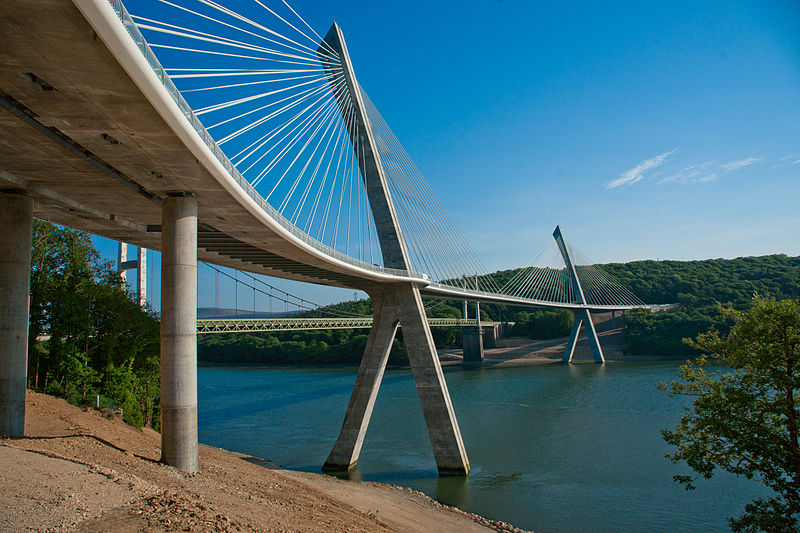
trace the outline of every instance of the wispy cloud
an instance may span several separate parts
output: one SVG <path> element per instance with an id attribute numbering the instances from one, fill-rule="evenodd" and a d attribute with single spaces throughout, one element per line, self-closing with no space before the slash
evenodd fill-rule
<path id="1" fill-rule="evenodd" d="M 721 164 L 720 167 L 724 173 L 732 172 L 740 169 L 762 160 L 762 158 L 747 157 L 743 159 L 731 161 L 727 163 Z"/>
<path id="2" fill-rule="evenodd" d="M 673 175 L 660 180 L 659 184 L 671 182 L 682 183 L 704 183 L 714 181 L 725 175 L 739 170 L 762 160 L 762 158 L 747 157 L 742 159 L 735 160 L 724 163 L 717 163 L 713 161 L 689 166 Z"/>
<path id="3" fill-rule="evenodd" d="M 792 153 L 781 157 L 778 159 L 779 163 L 770 167 L 770 170 L 792 166 L 800 163 L 800 159 L 798 159 L 798 154 Z"/>
<path id="4" fill-rule="evenodd" d="M 662 179 L 657 183 L 661 184 L 671 182 L 686 183 L 694 181 L 708 181 L 708 176 L 713 175 L 716 177 L 716 173 L 711 169 L 716 162 L 712 161 L 706 163 L 691 165 L 672 175 Z"/>
<path id="5" fill-rule="evenodd" d="M 636 166 L 624 172 L 617 178 L 606 184 L 606 189 L 612 189 L 625 186 L 629 186 L 642 180 L 647 172 L 664 164 L 671 155 L 678 151 L 678 149 L 675 149 L 642 161 Z"/>

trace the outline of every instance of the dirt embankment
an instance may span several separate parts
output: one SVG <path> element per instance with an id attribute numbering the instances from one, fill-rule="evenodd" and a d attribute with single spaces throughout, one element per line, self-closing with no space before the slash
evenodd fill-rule
<path id="1" fill-rule="evenodd" d="M 341 531 L 517 531 L 513 527 L 444 507 L 420 493 L 387 485 L 342 481 L 322 475 L 282 471 L 269 462 L 205 446 L 200 447 L 201 471 L 190 475 L 158 463 L 160 436 L 151 430 L 139 431 L 116 419 L 107 419 L 95 410 L 82 410 L 56 398 L 28 391 L 26 439 L 0 439 L 0 531 L 158 532 L 163 531 L 292 531 L 326 532 Z"/>

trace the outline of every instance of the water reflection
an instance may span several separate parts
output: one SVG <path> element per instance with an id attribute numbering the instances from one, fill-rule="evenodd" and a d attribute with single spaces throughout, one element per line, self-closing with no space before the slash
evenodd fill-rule
<path id="1" fill-rule="evenodd" d="M 442 504 L 460 508 L 469 508 L 469 503 L 472 497 L 470 479 L 469 477 L 459 476 L 454 477 L 441 477 L 437 479 L 435 490 L 434 498 Z"/>

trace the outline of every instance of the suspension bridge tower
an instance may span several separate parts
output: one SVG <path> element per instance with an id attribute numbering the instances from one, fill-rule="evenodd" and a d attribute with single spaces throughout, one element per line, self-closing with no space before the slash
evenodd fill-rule
<path id="1" fill-rule="evenodd" d="M 146 277 L 147 273 L 146 256 L 147 249 L 143 247 L 138 247 L 136 259 L 128 260 L 128 244 L 120 241 L 118 248 L 118 269 L 124 290 L 127 290 L 127 270 L 136 270 L 136 297 L 140 307 L 145 307 L 147 302 L 147 292 Z"/>

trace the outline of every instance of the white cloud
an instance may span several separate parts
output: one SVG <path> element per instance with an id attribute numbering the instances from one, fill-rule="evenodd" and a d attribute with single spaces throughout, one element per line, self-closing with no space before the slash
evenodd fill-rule
<path id="1" fill-rule="evenodd" d="M 725 175 L 751 165 L 763 159 L 761 158 L 749 157 L 718 164 L 713 161 L 689 166 L 675 174 L 659 181 L 659 184 L 670 182 L 683 183 L 704 183 L 713 181 Z"/>
<path id="2" fill-rule="evenodd" d="M 740 169 L 762 160 L 762 158 L 747 157 L 743 159 L 731 161 L 720 166 L 724 173 L 732 172 Z"/>
<path id="3" fill-rule="evenodd" d="M 779 163 L 770 167 L 770 170 L 792 166 L 800 163 L 800 159 L 797 159 L 798 156 L 795 154 L 788 154 L 778 159 Z M 789 161 L 793 159 L 795 161 Z"/>
<path id="4" fill-rule="evenodd" d="M 606 184 L 606 189 L 611 189 L 623 186 L 628 186 L 640 181 L 645 177 L 645 173 L 664 164 L 671 155 L 678 151 L 676 148 L 670 151 L 645 160 L 641 162 L 635 167 L 624 172 L 617 178 Z"/>
<path id="5" fill-rule="evenodd" d="M 711 161 L 705 163 L 692 165 L 687 167 L 675 174 L 662 179 L 657 183 L 661 184 L 671 182 L 685 183 L 702 180 L 707 181 L 709 176 L 713 176 L 716 177 L 716 172 L 710 169 L 715 162 Z"/>

